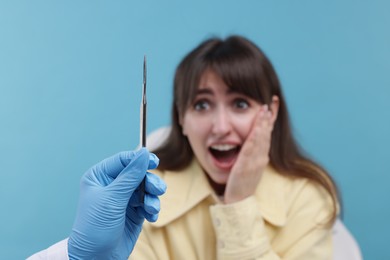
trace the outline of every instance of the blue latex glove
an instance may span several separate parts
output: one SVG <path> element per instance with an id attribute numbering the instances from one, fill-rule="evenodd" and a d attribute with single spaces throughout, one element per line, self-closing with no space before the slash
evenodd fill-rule
<path id="1" fill-rule="evenodd" d="M 104 160 L 94 166 L 85 173 L 81 180 L 80 195 L 77 215 L 68 242 L 68 254 L 70 259 L 127 259 L 134 247 L 145 219 L 156 222 L 160 208 L 160 202 L 158 197 L 166 191 L 166 184 L 156 175 L 147 173 L 147 169 L 157 168 L 159 159 L 153 154 L 148 152 L 145 147 L 137 151 L 122 152 Z M 146 178 L 144 203 L 140 204 L 139 195 L 136 190 L 144 177 Z"/>

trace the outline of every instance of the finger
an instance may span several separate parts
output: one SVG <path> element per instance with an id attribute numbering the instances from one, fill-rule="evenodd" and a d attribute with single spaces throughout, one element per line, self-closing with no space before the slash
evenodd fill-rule
<path id="1" fill-rule="evenodd" d="M 261 136 L 262 128 L 262 120 L 264 112 L 262 107 L 258 113 L 257 113 L 250 132 L 246 139 L 240 152 L 240 156 L 249 157 L 253 154 L 253 150 L 258 147 L 258 141 L 260 134 Z"/>
<path id="2" fill-rule="evenodd" d="M 125 152 L 121 152 L 114 155 L 108 158 L 107 158 L 95 165 L 91 168 L 92 172 L 93 172 L 98 175 L 104 175 L 109 177 L 113 179 L 115 179 L 118 175 L 128 164 L 135 155 L 137 153 L 133 151 L 127 151 Z"/>
<path id="3" fill-rule="evenodd" d="M 151 214 L 145 211 L 146 210 L 142 207 L 128 207 L 127 210 L 127 214 L 126 214 L 129 221 L 136 224 L 142 224 L 143 220 L 146 219 L 150 222 L 154 222 L 157 220 L 158 216 L 158 214 Z"/>
<path id="4" fill-rule="evenodd" d="M 146 180 L 145 184 L 145 187 L 146 195 L 148 195 L 147 199 L 145 196 L 145 204 L 148 204 L 148 198 L 151 196 L 155 197 L 160 196 L 164 194 L 167 188 L 167 187 L 164 181 L 158 176 L 147 171 L 145 179 Z M 131 196 L 129 202 L 129 206 L 134 207 L 138 207 L 143 205 L 143 204 L 140 199 L 140 193 L 139 189 L 136 189 Z M 153 203 L 150 205 L 154 205 Z M 149 212 L 152 213 L 152 211 Z"/>
<path id="5" fill-rule="evenodd" d="M 133 207 L 139 207 L 143 205 L 143 203 L 141 201 L 140 190 L 138 189 L 136 189 L 131 196 L 129 202 L 128 201 L 128 206 Z"/>
<path id="6" fill-rule="evenodd" d="M 149 171 L 151 169 L 156 169 L 159 164 L 159 159 L 154 153 L 150 153 L 149 156 L 149 163 L 148 167 Z"/>
<path id="7" fill-rule="evenodd" d="M 265 156 L 268 155 L 270 144 L 271 139 L 272 127 L 270 111 L 266 110 L 262 110 L 259 114 L 257 118 L 257 121 L 252 133 L 253 134 L 251 138 L 252 140 L 252 145 L 257 152 Z"/>
<path id="8" fill-rule="evenodd" d="M 142 224 L 144 220 L 144 213 L 143 215 L 144 209 L 143 211 L 142 207 L 130 207 L 128 206 L 126 210 L 126 219 L 127 217 L 126 225 L 130 225 L 130 223 L 132 223 L 138 225 L 142 225 Z M 130 230 L 131 229 L 133 228 L 129 226 Z"/>
<path id="9" fill-rule="evenodd" d="M 145 219 L 146 217 L 147 221 L 152 222 L 156 222 L 158 218 L 158 214 L 150 214 L 146 213 L 145 215 Z"/>
<path id="10" fill-rule="evenodd" d="M 137 206 L 136 211 L 139 217 L 144 218 L 150 222 L 154 222 L 157 221 L 158 217 L 158 214 L 151 214 L 145 211 L 146 210 L 142 207 L 138 207 Z"/>
<path id="11" fill-rule="evenodd" d="M 118 176 L 135 157 L 140 153 L 145 152 L 146 148 L 143 148 L 136 151 L 126 151 L 118 153 L 102 161 L 94 166 L 93 169 L 95 172 L 106 175 L 114 179 Z M 148 169 L 154 169 L 158 167 L 159 161 L 158 157 L 154 153 L 149 153 L 149 160 Z"/>
<path id="12" fill-rule="evenodd" d="M 256 143 L 260 142 L 264 139 L 269 139 L 269 137 L 272 131 L 272 114 L 267 105 L 264 105 L 260 111 L 259 112 L 256 118 L 253 133 Z"/>
<path id="13" fill-rule="evenodd" d="M 119 153 L 118 154 L 120 161 L 123 166 L 122 170 L 131 162 L 138 153 L 147 151 L 148 152 L 147 148 L 142 148 L 136 151 L 127 151 Z M 148 169 L 156 169 L 159 164 L 159 158 L 154 154 L 149 152 L 149 158 Z M 112 176 L 115 177 L 117 176 Z"/>
<path id="14" fill-rule="evenodd" d="M 131 195 L 136 189 L 144 178 L 146 174 L 147 168 L 149 164 L 149 152 L 144 148 L 141 149 L 136 151 L 133 157 L 130 162 L 120 173 L 110 186 L 111 186 L 111 189 L 119 193 L 124 193 L 128 194 L 128 200 Z"/>
<path id="15" fill-rule="evenodd" d="M 160 210 L 160 201 L 158 197 L 149 194 L 145 194 L 144 203 L 144 208 L 146 212 L 153 215 L 154 214 L 158 214 Z"/>
<path id="16" fill-rule="evenodd" d="M 269 113 L 267 105 L 263 105 L 257 113 L 250 132 L 240 152 L 240 156 L 246 158 L 251 158 L 255 150 L 262 149 L 266 148 L 268 142 L 270 138 L 270 133 L 272 129 L 269 127 L 270 123 L 270 119 L 268 115 Z"/>
<path id="17" fill-rule="evenodd" d="M 164 181 L 158 176 L 154 174 L 148 172 L 146 173 L 145 190 L 146 192 L 152 195 L 156 195 L 159 196 L 165 193 L 167 187 Z"/>

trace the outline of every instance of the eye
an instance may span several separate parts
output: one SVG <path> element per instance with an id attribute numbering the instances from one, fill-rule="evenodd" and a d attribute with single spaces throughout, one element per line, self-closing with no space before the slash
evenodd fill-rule
<path id="1" fill-rule="evenodd" d="M 249 108 L 250 105 L 248 101 L 242 98 L 238 98 L 233 101 L 235 102 L 233 102 L 235 107 L 239 109 L 245 109 Z"/>
<path id="2" fill-rule="evenodd" d="M 199 100 L 194 103 L 193 107 L 196 111 L 200 111 L 209 109 L 210 105 L 208 101 L 203 99 L 201 100 Z"/>

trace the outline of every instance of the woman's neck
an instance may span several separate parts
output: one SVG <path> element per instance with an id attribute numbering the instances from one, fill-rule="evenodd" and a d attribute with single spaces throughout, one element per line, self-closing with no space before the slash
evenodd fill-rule
<path id="1" fill-rule="evenodd" d="M 207 173 L 205 173 L 206 176 L 210 185 L 215 192 L 218 196 L 223 196 L 225 191 L 226 185 L 227 184 L 219 184 L 213 181 Z"/>

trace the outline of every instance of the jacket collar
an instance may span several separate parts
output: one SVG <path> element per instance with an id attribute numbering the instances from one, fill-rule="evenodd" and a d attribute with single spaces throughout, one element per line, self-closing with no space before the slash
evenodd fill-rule
<path id="1" fill-rule="evenodd" d="M 161 204 L 161 209 L 158 221 L 150 225 L 157 227 L 163 227 L 181 216 L 206 199 L 211 199 L 211 204 L 216 204 L 220 203 L 208 182 L 207 178 L 196 159 L 194 159 L 188 167 L 181 171 L 177 172 L 165 171 L 162 176 L 167 185 L 167 192 L 160 198 Z M 255 195 L 259 203 L 258 205 L 264 219 L 273 225 L 278 226 L 283 226 L 286 221 L 286 203 L 282 193 L 284 181 L 278 179 L 284 178 L 271 167 L 267 167 L 263 173 L 262 178 Z"/>

